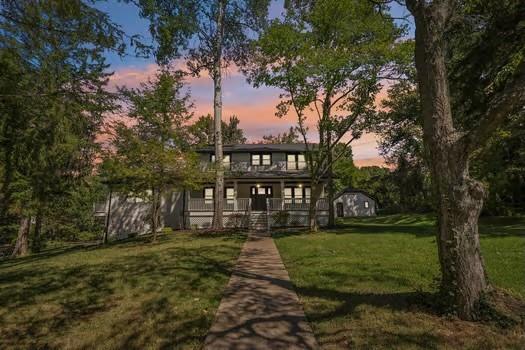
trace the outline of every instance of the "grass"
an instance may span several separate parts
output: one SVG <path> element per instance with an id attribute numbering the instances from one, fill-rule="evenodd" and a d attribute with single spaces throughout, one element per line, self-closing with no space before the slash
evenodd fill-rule
<path id="1" fill-rule="evenodd" d="M 320 344 L 326 349 L 352 348 L 361 349 L 522 349 L 525 342 L 525 331 L 522 324 L 503 328 L 493 323 L 473 323 L 439 315 L 427 303 L 436 296 L 439 270 L 434 232 L 434 218 L 423 215 L 393 215 L 384 217 L 353 219 L 346 221 L 340 228 L 315 234 L 299 233 L 284 233 L 275 235 L 277 245 Z M 525 219 L 497 218 L 481 220 L 481 245 L 491 283 L 518 298 L 525 298 Z"/>
<path id="2" fill-rule="evenodd" d="M 153 244 L 137 239 L 104 247 L 81 245 L 49 249 L 36 256 L 0 262 L 0 349 L 155 349 L 166 348 L 189 349 L 199 348 L 212 321 L 217 307 L 244 238 L 239 235 L 202 236 L 185 233 L 163 235 L 158 243 Z"/>

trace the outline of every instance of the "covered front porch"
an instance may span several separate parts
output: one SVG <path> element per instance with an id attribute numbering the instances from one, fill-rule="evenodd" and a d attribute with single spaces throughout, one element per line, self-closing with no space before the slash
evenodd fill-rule
<path id="1" fill-rule="evenodd" d="M 308 221 L 312 190 L 309 182 L 302 180 L 281 180 L 260 179 L 256 180 L 235 180 L 225 181 L 225 196 L 223 214 L 223 225 L 226 227 L 268 229 L 272 227 L 287 226 L 308 226 Z M 192 191 L 187 194 L 186 201 L 186 228 L 204 228 L 211 227 L 213 218 L 214 206 L 214 185 L 209 185 L 198 191 Z M 317 189 L 320 193 L 319 199 L 316 206 L 319 223 L 323 225 L 327 218 L 328 203 L 324 197 L 324 185 Z"/>

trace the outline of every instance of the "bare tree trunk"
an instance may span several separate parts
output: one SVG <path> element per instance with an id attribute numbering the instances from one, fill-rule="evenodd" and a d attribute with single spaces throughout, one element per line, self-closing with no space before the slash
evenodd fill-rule
<path id="1" fill-rule="evenodd" d="M 36 215 L 35 221 L 35 225 L 33 234 L 33 238 L 31 246 L 32 253 L 36 253 L 40 252 L 42 243 L 41 240 L 41 234 L 43 218 L 43 212 L 41 208 L 39 208 Z"/>
<path id="2" fill-rule="evenodd" d="M 215 57 L 213 70 L 214 96 L 214 133 L 216 170 L 216 180 L 214 200 L 214 206 L 213 229 L 223 229 L 224 185 L 223 152 L 222 137 L 222 76 L 221 68 L 222 60 L 222 44 L 224 28 L 224 13 L 225 1 L 219 1 L 217 21 L 217 34 L 215 49 Z"/>
<path id="3" fill-rule="evenodd" d="M 15 247 L 12 253 L 11 257 L 22 256 L 26 256 L 29 252 L 29 243 L 30 221 L 30 217 L 26 216 L 22 216 L 20 220 L 20 224 L 18 232 L 18 236 L 15 245 Z"/>
<path id="4" fill-rule="evenodd" d="M 157 241 L 158 220 L 159 214 L 159 205 L 160 191 L 157 189 L 153 188 L 152 191 L 151 217 L 152 239 L 153 243 Z"/>
<path id="5" fill-rule="evenodd" d="M 327 140 L 327 147 L 328 151 L 327 160 L 328 161 L 327 182 L 328 187 L 327 188 L 328 195 L 327 198 L 329 207 L 328 214 L 328 227 L 333 228 L 335 225 L 335 215 L 333 201 L 334 203 L 334 192 L 333 169 L 333 153 L 331 149 L 331 131 L 328 131 Z"/>
<path id="6" fill-rule="evenodd" d="M 104 231 L 103 238 L 103 244 L 107 244 L 108 243 L 108 239 L 111 221 L 111 216 L 112 196 L 112 190 L 110 186 L 109 191 L 108 206 Z"/>
<path id="7" fill-rule="evenodd" d="M 317 232 L 318 230 L 317 217 L 317 201 L 319 200 L 322 187 L 319 183 L 315 182 L 311 182 L 311 194 L 309 206 L 309 230 L 312 232 Z"/>
<path id="8" fill-rule="evenodd" d="M 478 220 L 483 203 L 484 190 L 481 184 L 469 177 L 468 152 L 453 124 L 445 60 L 445 41 L 443 35 L 446 30 L 446 24 L 452 11 L 453 2 L 445 1 L 428 5 L 423 1 L 411 0 L 406 3 L 416 20 L 416 66 L 418 74 L 419 91 L 421 95 L 425 145 L 429 151 L 433 186 L 437 200 L 438 218 L 437 244 L 442 275 L 441 288 L 444 296 L 449 299 L 449 303 L 461 318 L 469 320 L 475 318 L 477 304 L 488 287 L 483 261 L 481 256 L 478 231 Z"/>

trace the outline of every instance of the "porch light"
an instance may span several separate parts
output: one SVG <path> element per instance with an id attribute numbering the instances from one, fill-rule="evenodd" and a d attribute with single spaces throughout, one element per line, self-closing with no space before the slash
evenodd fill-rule
<path id="1" fill-rule="evenodd" d="M 260 186 L 260 184 L 256 184 L 256 187 L 259 188 Z"/>
<path id="2" fill-rule="evenodd" d="M 298 184 L 298 187 L 301 188 L 302 188 L 302 184 Z"/>

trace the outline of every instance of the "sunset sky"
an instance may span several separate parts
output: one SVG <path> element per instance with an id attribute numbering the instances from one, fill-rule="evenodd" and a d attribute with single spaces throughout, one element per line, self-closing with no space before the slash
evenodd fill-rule
<path id="1" fill-rule="evenodd" d="M 225 72 L 223 80 L 223 120 L 232 115 L 238 116 L 241 122 L 240 126 L 244 131 L 250 143 L 261 139 L 263 135 L 274 134 L 285 131 L 291 126 L 295 125 L 296 117 L 291 114 L 283 118 L 276 118 L 275 113 L 275 107 L 278 102 L 279 90 L 272 88 L 253 88 L 234 67 Z M 153 58 L 144 58 L 136 57 L 131 50 L 124 58 L 113 54 L 108 54 L 108 61 L 111 65 L 111 70 L 115 72 L 110 82 L 111 86 L 123 86 L 134 87 L 155 73 L 157 67 Z M 148 21 L 140 18 L 138 11 L 134 6 L 116 1 L 101 2 L 97 7 L 106 12 L 130 35 L 137 34 L 141 35 L 146 43 L 151 43 L 151 38 L 148 29 Z M 195 115 L 197 116 L 213 112 L 213 91 L 211 78 L 204 75 L 199 78 L 189 78 L 187 82 L 195 107 Z M 366 134 L 352 144 L 356 164 L 367 165 L 379 164 L 383 162 L 377 150 L 376 136 L 372 134 Z M 270 17 L 278 17 L 282 10 L 282 1 L 273 1 L 270 10 Z M 397 18 L 406 15 L 406 9 L 397 6 L 391 9 Z"/>

